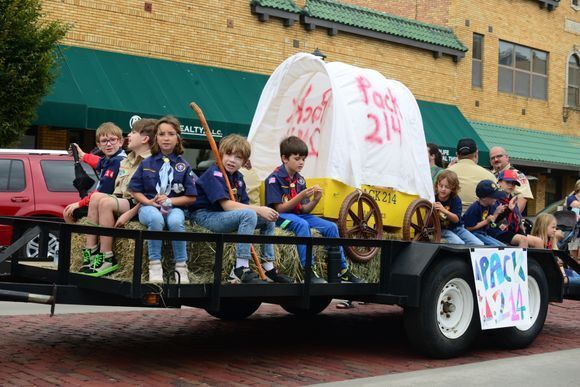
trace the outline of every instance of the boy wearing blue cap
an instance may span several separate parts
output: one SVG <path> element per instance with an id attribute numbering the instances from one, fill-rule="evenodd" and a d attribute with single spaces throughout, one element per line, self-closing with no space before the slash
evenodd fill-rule
<path id="1" fill-rule="evenodd" d="M 465 228 L 483 242 L 485 246 L 499 247 L 503 247 L 506 245 L 487 234 L 490 225 L 494 225 L 497 218 L 505 208 L 503 204 L 492 209 L 497 199 L 503 198 L 505 194 L 492 180 L 481 180 L 476 187 L 476 195 L 478 199 L 470 205 L 463 215 L 463 220 Z"/>

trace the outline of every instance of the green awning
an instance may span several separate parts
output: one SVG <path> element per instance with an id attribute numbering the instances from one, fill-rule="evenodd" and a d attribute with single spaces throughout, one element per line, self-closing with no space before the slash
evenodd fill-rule
<path id="1" fill-rule="evenodd" d="M 131 118 L 135 116 L 157 118 L 170 114 L 176 116 L 181 122 L 185 137 L 203 139 L 205 134 L 194 112 L 189 106 L 189 102 L 196 102 L 202 109 L 216 139 L 231 133 L 247 134 L 262 90 L 268 76 L 218 68 L 74 47 L 60 47 L 61 67 L 51 93 L 44 98 L 35 124 L 66 128 L 95 129 L 103 122 L 110 121 L 120 126 L 124 131 L 128 131 Z"/>
<path id="2" fill-rule="evenodd" d="M 417 100 L 421 112 L 425 134 L 427 142 L 435 143 L 439 146 L 448 162 L 448 159 L 456 156 L 456 147 L 459 139 L 467 137 L 474 139 L 477 144 L 479 152 L 479 165 L 486 167 L 490 167 L 489 158 L 489 148 L 456 106 L 452 105 Z"/>
<path id="3" fill-rule="evenodd" d="M 471 121 L 471 124 L 489 147 L 502 146 L 510 154 L 510 160 L 517 165 L 570 170 L 580 170 L 580 137 L 560 135 L 546 132 L 482 122 Z"/>

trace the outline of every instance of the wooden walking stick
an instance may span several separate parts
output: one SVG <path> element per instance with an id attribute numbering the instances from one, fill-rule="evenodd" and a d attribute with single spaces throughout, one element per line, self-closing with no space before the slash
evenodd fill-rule
<path id="1" fill-rule="evenodd" d="M 231 201 L 236 201 L 229 181 L 227 173 L 223 165 L 215 140 L 214 140 L 209 127 L 203 113 L 201 109 L 195 102 L 191 102 L 190 106 L 196 113 L 203 127 L 211 148 L 216 160 L 216 162 L 220 170 L 224 177 L 225 182 L 228 189 L 229 196 Z M 265 280 L 266 276 L 253 246 L 254 245 L 250 245 L 250 249 L 253 260 L 257 268 L 260 279 Z"/>

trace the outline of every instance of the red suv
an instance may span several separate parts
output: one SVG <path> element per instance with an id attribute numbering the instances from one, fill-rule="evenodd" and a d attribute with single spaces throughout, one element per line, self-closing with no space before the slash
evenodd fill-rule
<path id="1" fill-rule="evenodd" d="M 67 205 L 80 199 L 79 194 L 73 185 L 74 175 L 74 160 L 64 151 L 32 150 L 0 150 L 0 216 L 17 216 L 62 219 L 62 212 Z M 21 257 L 33 259 L 38 257 L 38 237 L 27 244 Z M 0 246 L 6 246 L 11 243 L 12 235 L 12 230 L 11 226 L 0 225 Z M 49 244 L 49 258 L 56 258 L 58 254 L 59 243 L 58 236 L 50 234 Z M 94 176 L 92 169 L 84 163 L 83 166 L 90 176 Z"/>

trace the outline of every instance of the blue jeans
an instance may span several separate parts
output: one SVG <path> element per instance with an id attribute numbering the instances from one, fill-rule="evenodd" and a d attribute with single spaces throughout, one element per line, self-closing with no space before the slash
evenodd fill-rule
<path id="1" fill-rule="evenodd" d="M 236 232 L 241 235 L 253 235 L 256 228 L 260 230 L 260 235 L 274 235 L 275 229 L 275 222 L 269 222 L 258 216 L 256 212 L 250 209 L 227 211 L 211 211 L 204 209 L 200 209 L 191 213 L 190 221 L 194 222 L 200 226 L 217 233 L 225 233 Z M 238 243 L 236 247 L 236 258 L 241 259 L 251 259 L 250 244 L 244 243 Z M 271 261 L 275 260 L 274 248 L 272 244 L 263 244 L 261 250 L 262 260 Z"/>
<path id="2" fill-rule="evenodd" d="M 448 243 L 453 244 L 457 244 L 461 245 L 465 244 L 475 246 L 482 246 L 485 244 L 473 234 L 466 229 L 462 226 L 458 226 L 452 230 L 446 229 L 441 229 L 442 236 Z"/>
<path id="3" fill-rule="evenodd" d="M 578 286 L 580 286 L 580 274 L 579 274 L 574 271 L 570 269 L 564 269 L 569 281 L 568 283 L 571 285 Z"/>
<path id="4" fill-rule="evenodd" d="M 336 224 L 313 215 L 309 214 L 280 213 L 278 221 L 275 223 L 279 226 L 285 224 L 284 229 L 292 232 L 299 237 L 310 237 L 311 235 L 310 229 L 313 228 L 320 232 L 325 237 L 339 238 L 338 228 Z M 302 267 L 305 267 L 306 261 L 306 245 L 298 245 L 297 247 L 298 253 Z M 343 248 L 340 246 L 341 260 L 341 268 L 347 268 L 347 264 Z"/>
<path id="5" fill-rule="evenodd" d="M 183 209 L 173 207 L 165 218 L 162 214 L 159 209 L 153 206 L 143 205 L 139 209 L 138 213 L 139 221 L 151 231 L 163 231 L 166 225 L 169 231 L 176 232 L 185 232 L 185 215 Z M 175 262 L 187 262 L 186 241 L 172 241 L 173 250 Z M 162 240 L 148 240 L 148 253 L 150 261 L 157 261 L 161 259 Z"/>
<path id="6" fill-rule="evenodd" d="M 476 230 L 471 232 L 471 233 L 484 243 L 485 246 L 500 247 L 504 247 L 507 246 L 503 243 L 488 235 L 485 231 Z"/>

